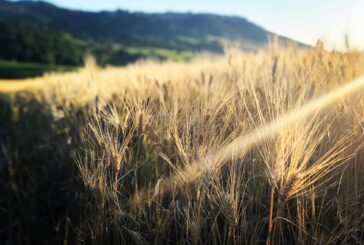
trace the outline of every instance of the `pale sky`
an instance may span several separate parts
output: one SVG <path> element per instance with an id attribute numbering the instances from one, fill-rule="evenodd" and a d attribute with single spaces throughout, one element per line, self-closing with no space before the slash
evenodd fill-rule
<path id="1" fill-rule="evenodd" d="M 95 11 L 104 10 L 112 10 L 121 9 L 133 11 L 156 12 L 174 11 L 177 12 L 205 12 L 230 15 L 236 15 L 244 17 L 255 23 L 260 25 L 269 30 L 278 34 L 283 35 L 308 44 L 315 44 L 319 38 L 325 41 L 327 45 L 332 48 L 339 48 L 344 46 L 345 34 L 348 34 L 350 42 L 352 47 L 357 48 L 364 49 L 364 0 L 49 0 L 50 3 L 69 8 Z"/>

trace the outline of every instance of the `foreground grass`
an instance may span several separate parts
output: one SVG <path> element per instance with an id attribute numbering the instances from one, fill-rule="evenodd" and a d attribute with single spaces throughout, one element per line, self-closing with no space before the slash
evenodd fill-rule
<path id="1" fill-rule="evenodd" d="M 0 131 L 1 155 L 0 239 L 9 243 L 164 244 L 170 243 L 183 244 L 237 244 L 254 243 L 281 244 L 285 243 L 311 244 L 362 243 L 364 239 L 364 225 L 363 202 L 364 184 L 363 151 L 364 99 L 361 92 L 362 82 L 348 85 L 350 81 L 364 73 L 364 57 L 360 52 L 337 53 L 324 51 L 320 45 L 311 51 L 273 46 L 254 55 L 232 50 L 223 57 L 202 56 L 187 63 L 145 61 L 122 68 L 99 69 L 91 63 L 77 73 L 48 76 L 36 81 L 41 84 L 29 91 L 1 95 L 0 117 L 4 119 Z"/>

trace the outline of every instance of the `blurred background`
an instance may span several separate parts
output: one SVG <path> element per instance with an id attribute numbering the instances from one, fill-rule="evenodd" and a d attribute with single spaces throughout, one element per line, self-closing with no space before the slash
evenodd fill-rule
<path id="1" fill-rule="evenodd" d="M 169 1 L 165 0 L 149 1 L 145 0 L 131 1 L 92 1 L 80 0 L 18 1 L 0 0 L 0 78 L 7 79 L 27 78 L 41 75 L 49 71 L 71 71 L 83 65 L 85 56 L 93 55 L 100 66 L 111 65 L 118 66 L 127 64 L 143 58 L 167 59 L 186 61 L 196 54 L 202 52 L 223 53 L 224 47 L 234 45 L 246 51 L 255 51 L 267 45 L 274 36 L 282 43 L 287 43 L 299 46 L 314 46 L 319 38 L 325 42 L 326 48 L 339 50 L 363 48 L 364 35 L 360 26 L 364 19 L 361 12 L 364 8 L 364 2 L 359 0 L 290 1 L 286 0 L 272 1 L 240 1 L 236 0 L 218 1 Z"/>

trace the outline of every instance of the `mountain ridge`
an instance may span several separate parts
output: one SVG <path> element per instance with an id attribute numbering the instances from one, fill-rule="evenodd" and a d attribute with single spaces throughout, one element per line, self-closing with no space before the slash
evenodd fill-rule
<path id="1" fill-rule="evenodd" d="M 154 13 L 135 12 L 124 10 L 94 12 L 79 10 L 71 10 L 43 1 L 14 1 L 0 0 L 0 24 L 12 26 L 19 31 L 0 34 L 0 44 L 13 41 L 6 36 L 15 36 L 24 44 L 21 49 L 27 50 L 32 48 L 32 45 L 37 46 L 34 42 L 26 42 L 29 36 L 33 35 L 35 40 L 40 35 L 27 32 L 24 26 L 29 25 L 29 29 L 35 32 L 37 26 L 52 37 L 52 42 L 57 43 L 56 36 L 59 35 L 61 39 L 67 36 L 64 42 L 71 46 L 70 39 L 74 40 L 73 49 L 79 48 L 83 50 L 83 54 L 90 53 L 97 57 L 99 63 L 106 64 L 123 64 L 141 57 L 151 56 L 159 58 L 170 58 L 181 59 L 192 56 L 195 52 L 205 52 L 222 53 L 226 43 L 234 43 L 246 50 L 254 51 L 267 45 L 272 37 L 276 36 L 280 42 L 303 46 L 304 45 L 291 39 L 277 35 L 251 22 L 245 18 L 237 16 L 228 16 L 205 13 L 180 13 L 176 12 Z M 66 62 L 48 50 L 47 51 L 51 57 L 48 61 L 40 59 L 34 60 L 38 62 L 72 64 L 80 63 L 80 58 L 72 62 Z M 32 60 L 13 56 L 14 60 L 27 61 Z M 6 57 L 0 57 L 9 59 L 10 55 Z"/>

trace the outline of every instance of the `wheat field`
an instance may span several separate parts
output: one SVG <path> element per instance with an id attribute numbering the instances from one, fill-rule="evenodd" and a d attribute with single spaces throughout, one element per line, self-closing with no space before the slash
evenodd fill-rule
<path id="1" fill-rule="evenodd" d="M 358 51 L 337 52 L 325 50 L 321 42 L 314 48 L 283 47 L 273 42 L 268 48 L 255 53 L 247 53 L 231 48 L 222 56 L 202 54 L 188 62 L 157 61 L 145 60 L 120 68 L 111 67 L 101 68 L 90 58 L 84 68 L 74 73 L 52 74 L 26 82 L 29 86 L 3 84 L 0 97 L 0 174 L 0 239 L 8 244 L 362 244 L 364 240 L 364 80 L 364 54 Z"/>

